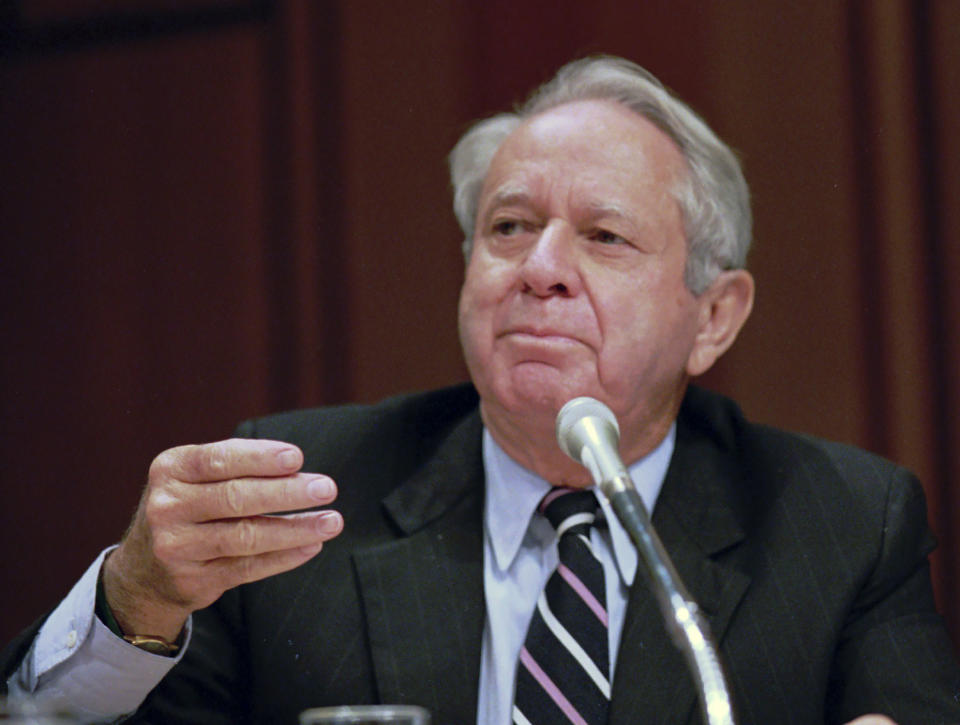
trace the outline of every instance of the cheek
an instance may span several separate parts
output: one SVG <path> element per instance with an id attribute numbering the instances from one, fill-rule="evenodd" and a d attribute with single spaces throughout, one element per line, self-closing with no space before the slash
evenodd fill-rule
<path id="1" fill-rule="evenodd" d="M 468 364 L 472 365 L 477 357 L 483 357 L 492 343 L 493 317 L 497 296 L 493 282 L 495 277 L 478 261 L 476 252 L 468 267 L 460 296 L 458 312 L 458 325 L 461 342 Z"/>
<path id="2" fill-rule="evenodd" d="M 478 345 L 477 334 L 477 318 L 479 313 L 472 299 L 471 291 L 466 283 L 461 291 L 458 313 L 458 328 L 462 349 L 469 365 Z"/>
<path id="3" fill-rule="evenodd" d="M 596 310 L 603 338 L 603 350 L 600 362 L 602 376 L 615 379 L 625 375 L 628 380 L 661 366 L 676 367 L 685 356 L 695 324 L 695 311 L 689 292 L 672 281 L 668 284 L 661 278 L 638 275 L 628 284 L 609 284 L 594 297 Z"/>
<path id="4" fill-rule="evenodd" d="M 460 316 L 462 325 L 464 318 L 490 316 L 495 308 L 506 296 L 510 288 L 512 276 L 512 271 L 509 266 L 492 260 L 481 251 L 476 249 L 467 268 L 460 298 Z"/>

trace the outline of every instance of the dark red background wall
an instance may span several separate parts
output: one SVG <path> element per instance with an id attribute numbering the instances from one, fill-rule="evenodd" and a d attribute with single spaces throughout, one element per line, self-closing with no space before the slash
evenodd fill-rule
<path id="1" fill-rule="evenodd" d="M 462 272 L 458 232 L 450 208 L 444 155 L 472 119 L 507 107 L 569 59 L 594 51 L 624 55 L 650 68 L 705 115 L 742 156 L 755 198 L 756 249 L 751 262 L 760 286 L 756 313 L 734 350 L 703 382 L 738 398 L 755 419 L 851 442 L 893 457 L 922 475 L 941 548 L 934 566 L 939 598 L 954 632 L 960 633 L 959 455 L 960 280 L 960 5 L 950 0 L 717 2 L 681 1 L 558 3 L 480 1 L 7 0 L 0 3 L 0 437 L 0 640 L 6 640 L 60 597 L 101 547 L 119 538 L 136 503 L 151 457 L 167 446 L 224 437 L 241 418 L 287 407 L 366 399 L 465 379 L 455 331 L 455 305 Z"/>

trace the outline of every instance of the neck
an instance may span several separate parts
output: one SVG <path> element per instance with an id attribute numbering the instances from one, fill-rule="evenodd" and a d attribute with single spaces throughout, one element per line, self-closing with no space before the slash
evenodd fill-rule
<path id="1" fill-rule="evenodd" d="M 555 415 L 513 413 L 483 399 L 480 406 L 482 420 L 496 442 L 507 454 L 521 465 L 554 485 L 585 489 L 594 483 L 587 470 L 567 456 L 560 448 L 555 436 Z M 664 440 L 678 412 L 678 401 L 656 417 L 641 422 L 623 419 L 619 421 L 621 426 L 620 455 L 625 464 L 629 466 L 649 454 Z"/>
<path id="2" fill-rule="evenodd" d="M 504 410 L 483 400 L 480 407 L 483 422 L 499 446 L 512 458 L 525 468 L 535 473 L 552 484 L 576 488 L 585 488 L 593 483 L 587 471 L 564 454 L 556 441 L 553 420 L 543 416 L 528 414 L 518 415 Z"/>

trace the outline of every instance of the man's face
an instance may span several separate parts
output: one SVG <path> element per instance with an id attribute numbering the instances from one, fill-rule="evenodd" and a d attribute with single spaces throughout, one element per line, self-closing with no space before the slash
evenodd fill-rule
<path id="1" fill-rule="evenodd" d="M 531 416 L 550 420 L 568 399 L 587 394 L 608 403 L 620 419 L 625 435 L 638 434 L 667 415 L 671 420 L 686 382 L 686 365 L 697 331 L 698 303 L 684 284 L 686 245 L 680 208 L 672 192 L 686 170 L 683 158 L 671 140 L 647 120 L 610 101 L 584 101 L 564 105 L 528 120 L 505 141 L 493 160 L 480 197 L 473 246 L 460 299 L 459 328 L 467 364 L 481 396 L 485 418 Z"/>

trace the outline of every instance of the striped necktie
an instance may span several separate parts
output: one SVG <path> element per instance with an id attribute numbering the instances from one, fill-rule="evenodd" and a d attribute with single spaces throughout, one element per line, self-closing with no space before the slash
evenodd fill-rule
<path id="1" fill-rule="evenodd" d="M 590 528 L 595 520 L 598 503 L 593 491 L 554 488 L 542 501 L 538 510 L 545 515 L 558 533 L 559 563 L 538 600 L 519 659 L 512 721 L 518 725 L 576 724 L 599 725 L 606 723 L 610 695 L 609 672 L 608 630 L 603 567 L 593 551 L 590 541 Z"/>

